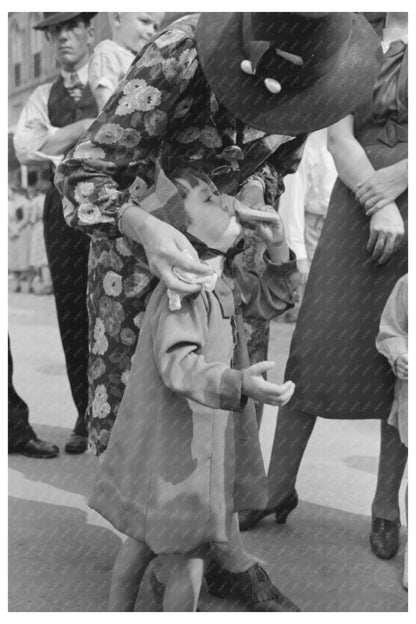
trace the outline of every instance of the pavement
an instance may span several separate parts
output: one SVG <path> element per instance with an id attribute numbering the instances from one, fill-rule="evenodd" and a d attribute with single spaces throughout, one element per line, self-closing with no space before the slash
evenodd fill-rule
<path id="1" fill-rule="evenodd" d="M 406 527 L 402 526 L 401 549 L 391 561 L 378 560 L 369 548 L 370 508 L 376 482 L 379 440 L 379 424 L 375 421 L 329 421 L 319 418 L 302 463 L 297 485 L 300 503 L 284 525 L 278 525 L 270 518 L 264 520 L 254 531 L 242 534 L 247 550 L 263 560 L 272 579 L 281 590 L 307 612 L 407 612 L 407 595 L 401 584 Z M 120 535 L 86 504 L 97 467 L 97 458 L 88 452 L 80 456 L 69 456 L 63 452 L 55 459 L 37 460 L 14 454 L 9 455 L 9 612 L 105 612 L 112 564 L 120 544 Z M 75 409 L 70 395 L 52 296 L 20 294 L 9 294 L 9 328 L 15 372 L 15 387 L 30 406 L 30 420 L 40 438 L 57 443 L 62 449 L 75 421 Z M 270 379 L 281 381 L 294 325 L 273 321 L 269 349 L 269 358 L 277 362 Z M 264 462 L 268 465 L 276 420 L 275 408 L 266 408 L 260 432 Z M 245 611 L 245 606 L 236 601 L 216 599 L 203 592 L 200 601 L 200 611 L 232 612 Z M 146 575 L 135 610 L 146 612 L 159 610 Z M 403 483 L 401 492 L 402 522 L 404 526 Z"/>

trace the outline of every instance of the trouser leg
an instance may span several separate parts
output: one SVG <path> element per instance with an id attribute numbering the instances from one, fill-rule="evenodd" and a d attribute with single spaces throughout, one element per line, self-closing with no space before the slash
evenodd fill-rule
<path id="1" fill-rule="evenodd" d="M 400 521 L 399 498 L 399 491 L 407 460 L 408 450 L 406 446 L 401 442 L 399 433 L 397 428 L 390 425 L 382 419 L 381 424 L 381 435 L 380 452 L 376 492 L 372 505 L 372 518 L 382 518 L 395 522 Z"/>
<path id="2" fill-rule="evenodd" d="M 33 429 L 29 424 L 29 410 L 27 405 L 16 391 L 13 385 L 13 363 L 10 345 L 10 340 L 8 336 L 8 447 L 12 449 L 26 443 L 31 439 L 36 437 Z"/>
<path id="3" fill-rule="evenodd" d="M 269 501 L 266 508 L 271 508 L 276 506 L 294 491 L 299 468 L 302 458 L 317 418 L 294 409 L 287 405 L 279 408 L 277 423 L 268 474 Z"/>
<path id="4" fill-rule="evenodd" d="M 45 201 L 44 222 L 45 242 L 55 298 L 58 322 L 66 363 L 67 372 L 72 395 L 78 412 L 78 418 L 73 432 L 86 436 L 85 414 L 88 402 L 88 315 L 86 302 L 88 267 L 89 239 L 85 234 L 67 226 L 63 216 L 61 200 L 54 186 L 49 192 Z"/>

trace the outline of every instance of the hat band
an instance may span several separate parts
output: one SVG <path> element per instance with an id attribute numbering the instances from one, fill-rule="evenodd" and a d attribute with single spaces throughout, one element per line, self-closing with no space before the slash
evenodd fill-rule
<path id="1" fill-rule="evenodd" d="M 243 46 L 245 51 L 254 71 L 255 71 L 267 52 L 274 49 L 274 53 L 292 64 L 292 70 L 288 72 L 295 74 L 298 79 L 302 75 L 302 84 L 305 85 L 314 83 L 327 77 L 336 69 L 347 51 L 352 32 L 352 27 L 350 30 L 348 36 L 333 55 L 326 59 L 320 59 L 319 62 L 314 62 L 309 58 L 305 58 L 288 50 L 283 49 L 278 41 L 256 40 L 252 25 L 251 17 L 251 13 L 244 13 L 242 33 L 243 39 Z M 283 83 L 287 80 L 289 83 L 292 76 L 276 76 L 276 79 Z M 265 78 L 274 76 L 262 76 Z"/>

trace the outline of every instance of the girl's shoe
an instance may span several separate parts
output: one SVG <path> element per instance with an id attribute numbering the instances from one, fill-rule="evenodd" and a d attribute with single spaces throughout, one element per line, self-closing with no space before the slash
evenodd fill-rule
<path id="1" fill-rule="evenodd" d="M 296 489 L 278 505 L 276 507 L 262 510 L 248 510 L 239 512 L 239 525 L 240 531 L 246 531 L 253 528 L 264 518 L 275 513 L 275 519 L 278 524 L 284 524 L 289 515 L 297 506 L 299 501 Z"/>
<path id="2" fill-rule="evenodd" d="M 217 597 L 223 598 L 233 596 L 238 596 L 246 605 L 250 611 L 257 612 L 297 612 L 301 610 L 289 599 L 280 592 L 273 584 L 265 570 L 257 563 L 252 566 L 246 571 L 239 573 L 230 572 L 221 567 L 212 559 L 205 575 L 209 593 Z"/>

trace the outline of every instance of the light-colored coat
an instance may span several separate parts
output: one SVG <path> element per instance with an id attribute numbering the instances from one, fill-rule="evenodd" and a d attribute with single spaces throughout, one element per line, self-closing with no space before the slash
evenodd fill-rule
<path id="1" fill-rule="evenodd" d="M 205 292 L 184 298 L 181 310 L 169 311 L 166 288 L 160 283 L 149 301 L 126 389 L 89 505 L 105 517 L 120 531 L 146 544 L 156 553 L 184 553 L 206 543 L 226 542 L 231 515 L 240 508 L 264 508 L 267 501 L 267 486 L 259 442 L 254 403 L 242 394 L 242 371 L 229 368 L 234 353 L 239 351 L 237 365 L 240 369 L 248 364 L 245 340 L 235 345 L 241 330 L 241 317 L 235 313 L 233 276 L 225 271 L 213 292 Z M 239 286 L 243 307 L 248 314 L 270 319 L 293 305 L 293 296 L 298 280 L 295 261 L 273 266 L 266 258 L 267 267 L 263 277 L 234 268 L 234 277 Z"/>

